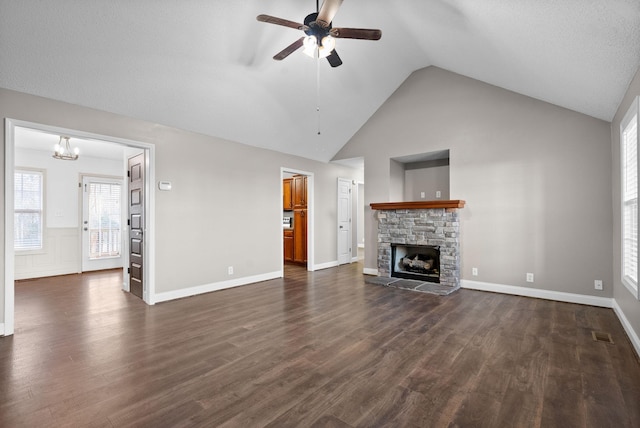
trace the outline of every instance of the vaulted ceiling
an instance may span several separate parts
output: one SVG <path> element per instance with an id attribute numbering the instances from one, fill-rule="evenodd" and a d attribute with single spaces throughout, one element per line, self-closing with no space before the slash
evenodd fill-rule
<path id="1" fill-rule="evenodd" d="M 379 41 L 338 39 L 336 48 L 344 63 L 335 69 L 322 59 L 319 63 L 298 51 L 281 62 L 271 57 L 302 35 L 299 30 L 257 22 L 256 16 L 263 13 L 299 22 L 317 7 L 314 0 L 135 0 L 19 0 L 0 0 L 0 87 L 15 90 L 155 122 L 237 142 L 328 162 L 414 70 L 432 65 L 602 119 L 610 121 L 630 81 L 640 64 L 640 0 L 401 0 L 345 0 L 333 21 L 335 27 L 380 28 L 383 36 Z"/>

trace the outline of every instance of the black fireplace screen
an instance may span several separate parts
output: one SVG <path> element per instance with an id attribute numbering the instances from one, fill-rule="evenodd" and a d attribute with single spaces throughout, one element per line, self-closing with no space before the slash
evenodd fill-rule
<path id="1" fill-rule="evenodd" d="M 392 244 L 392 267 L 391 276 L 408 279 L 416 279 L 431 282 L 439 282 L 440 270 L 440 251 L 438 246 L 416 246 Z"/>

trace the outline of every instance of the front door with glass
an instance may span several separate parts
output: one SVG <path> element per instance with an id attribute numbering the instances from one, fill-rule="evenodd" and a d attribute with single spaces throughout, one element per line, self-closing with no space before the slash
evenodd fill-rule
<path id="1" fill-rule="evenodd" d="M 122 246 L 122 221 L 123 217 L 122 206 L 122 179 L 84 176 L 82 184 L 83 205 L 82 228 L 82 272 L 89 271 L 118 268 L 123 267 Z"/>

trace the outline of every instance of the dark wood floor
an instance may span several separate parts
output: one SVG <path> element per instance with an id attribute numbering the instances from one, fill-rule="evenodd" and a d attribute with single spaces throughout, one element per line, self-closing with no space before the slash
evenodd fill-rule
<path id="1" fill-rule="evenodd" d="M 181 427 L 185 426 L 272 427 L 443 427 L 640 427 L 640 365 L 613 310 L 461 289 L 446 298 L 363 283 L 362 268 L 356 264 L 310 273 L 288 266 L 285 278 L 150 306 L 120 290 L 120 275 L 114 271 L 19 282 L 16 287 L 16 331 L 13 337 L 0 338 L 0 427 L 86 426 L 97 427 Z M 610 333 L 615 345 L 593 341 L 592 330 Z"/>

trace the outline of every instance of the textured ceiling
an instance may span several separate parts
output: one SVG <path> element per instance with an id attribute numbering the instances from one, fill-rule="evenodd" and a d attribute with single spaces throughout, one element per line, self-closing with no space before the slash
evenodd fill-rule
<path id="1" fill-rule="evenodd" d="M 383 35 L 379 42 L 338 39 L 336 48 L 345 64 L 332 70 L 324 59 L 318 64 L 298 51 L 279 63 L 271 57 L 303 34 L 297 30 L 258 22 L 254 17 L 262 13 L 300 22 L 316 8 L 314 0 L 136 0 L 0 0 L 0 86 L 231 140 L 328 162 L 413 71 L 432 65 L 609 121 L 640 64 L 640 0 L 406 0 L 393 2 L 378 0 L 345 0 L 333 21 L 335 27 L 381 28 Z"/>

